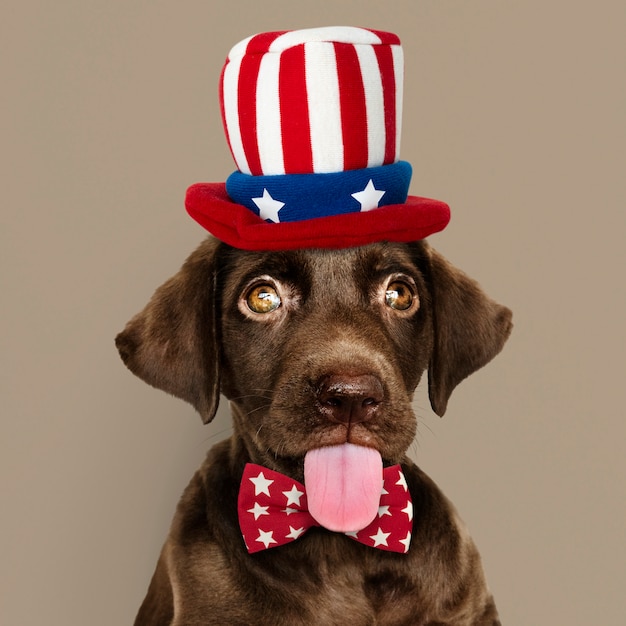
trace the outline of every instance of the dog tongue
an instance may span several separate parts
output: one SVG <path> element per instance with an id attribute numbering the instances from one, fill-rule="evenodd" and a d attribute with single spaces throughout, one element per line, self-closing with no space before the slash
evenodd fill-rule
<path id="1" fill-rule="evenodd" d="M 347 443 L 340 445 L 313 449 L 306 454 L 304 462 L 304 474 L 309 512 L 323 527 L 336 532 L 351 532 L 360 530 L 368 525 L 377 516 L 383 484 L 382 459 L 378 451 L 365 447 Z"/>

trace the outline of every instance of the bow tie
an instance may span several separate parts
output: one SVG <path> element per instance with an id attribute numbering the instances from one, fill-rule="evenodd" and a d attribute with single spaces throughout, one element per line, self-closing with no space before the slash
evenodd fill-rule
<path id="1" fill-rule="evenodd" d="M 238 511 L 240 528 L 249 553 L 283 545 L 297 539 L 313 526 L 321 526 L 308 511 L 305 486 L 287 476 L 259 465 L 248 463 L 244 469 L 238 500 Z M 383 483 L 378 514 L 368 526 L 356 532 L 344 533 L 349 537 L 368 546 L 404 554 L 408 551 L 411 538 L 413 511 L 412 501 L 400 464 L 383 469 Z"/>

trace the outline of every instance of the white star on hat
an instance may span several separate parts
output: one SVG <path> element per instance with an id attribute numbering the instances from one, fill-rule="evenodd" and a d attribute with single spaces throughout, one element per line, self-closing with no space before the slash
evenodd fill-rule
<path id="1" fill-rule="evenodd" d="M 277 543 L 277 541 L 273 539 L 273 531 L 268 531 L 266 532 L 259 529 L 259 537 L 255 540 L 258 542 L 263 543 L 266 549 L 270 547 L 268 546 L 273 543 Z"/>
<path id="2" fill-rule="evenodd" d="M 257 477 L 248 479 L 255 485 L 255 496 L 257 496 L 262 493 L 263 493 L 269 496 L 269 486 L 275 481 L 268 479 L 266 479 L 263 473 L 264 472 L 260 472 Z"/>
<path id="3" fill-rule="evenodd" d="M 290 491 L 283 491 L 282 493 L 286 496 L 287 500 L 286 505 L 294 504 L 300 506 L 300 499 L 304 492 L 298 490 L 295 484 Z"/>
<path id="4" fill-rule="evenodd" d="M 264 220 L 270 220 L 276 223 L 280 222 L 278 214 L 280 209 L 286 204 L 277 200 L 273 199 L 269 192 L 264 187 L 263 196 L 261 197 L 252 198 L 253 201 L 259 209 L 260 217 Z"/>
<path id="5" fill-rule="evenodd" d="M 387 546 L 387 537 L 392 533 L 387 533 L 383 532 L 379 526 L 377 533 L 369 538 L 374 541 L 374 547 L 381 545 Z"/>
<path id="6" fill-rule="evenodd" d="M 374 186 L 373 181 L 370 179 L 364 190 L 350 195 L 361 204 L 361 212 L 365 212 L 377 208 L 381 198 L 385 194 L 385 190 L 377 190 Z"/>

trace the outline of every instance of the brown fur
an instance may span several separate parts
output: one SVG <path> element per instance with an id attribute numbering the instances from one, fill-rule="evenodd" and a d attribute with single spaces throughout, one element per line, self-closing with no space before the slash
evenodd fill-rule
<path id="1" fill-rule="evenodd" d="M 475 282 L 450 264 L 424 242 L 409 244 L 379 244 L 339 251 L 306 250 L 287 252 L 257 253 L 236 250 L 209 238 L 189 257 L 180 272 L 158 289 L 145 309 L 132 319 L 115 341 L 128 368 L 144 380 L 193 404 L 207 423 L 213 418 L 221 391 L 231 402 L 234 434 L 212 448 L 183 495 L 144 602 L 135 621 L 136 626 L 251 625 L 429 625 L 470 626 L 499 624 L 497 612 L 485 582 L 479 554 L 449 501 L 405 454 L 417 430 L 411 403 L 423 371 L 428 370 L 430 399 L 435 412 L 442 416 L 455 385 L 498 354 L 511 330 L 511 312 L 488 298 Z M 411 549 L 406 556 L 365 547 L 339 534 L 316 528 L 289 545 L 248 555 L 239 531 L 236 509 L 238 487 L 245 462 L 256 462 L 303 481 L 303 457 L 308 449 L 347 441 L 376 448 L 387 464 L 402 463 L 414 503 L 415 516 Z M 379 380 L 382 394 L 365 418 L 342 422 L 319 401 L 320 380 L 338 381 Z M 244 297 L 249 283 L 258 276 L 271 277 L 281 292 L 283 305 L 271 314 L 253 315 L 246 311 Z M 411 309 L 399 312 L 386 306 L 384 296 L 390 275 L 400 275 L 413 284 L 418 298 Z"/>

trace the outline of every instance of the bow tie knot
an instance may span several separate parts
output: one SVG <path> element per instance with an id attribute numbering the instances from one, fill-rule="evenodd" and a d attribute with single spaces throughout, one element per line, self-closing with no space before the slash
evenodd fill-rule
<path id="1" fill-rule="evenodd" d="M 308 511 L 305 486 L 289 477 L 259 465 L 249 463 L 245 466 L 238 498 L 238 511 L 240 528 L 249 553 L 280 546 L 297 539 L 313 526 L 321 526 Z M 368 546 L 394 552 L 407 553 L 410 544 L 413 514 L 412 500 L 400 464 L 383 469 L 383 486 L 378 513 L 366 527 L 345 535 Z"/>

